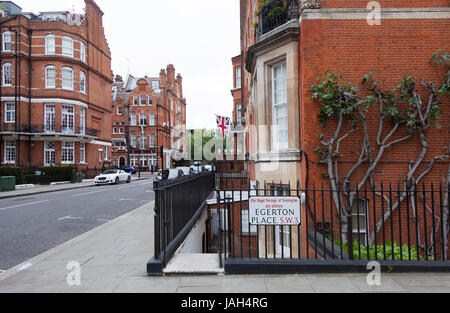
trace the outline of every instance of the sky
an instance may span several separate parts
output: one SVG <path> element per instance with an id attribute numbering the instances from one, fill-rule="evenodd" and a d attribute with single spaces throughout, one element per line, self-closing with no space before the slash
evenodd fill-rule
<path id="1" fill-rule="evenodd" d="M 231 117 L 233 106 L 233 100 L 230 92 L 233 86 L 233 74 L 231 58 L 239 54 L 239 0 L 220 0 L 172 0 L 168 1 L 154 0 L 128 0 L 124 2 L 116 0 L 95 0 L 104 13 L 104 26 L 106 35 L 112 54 L 112 71 L 125 78 L 129 72 L 135 76 L 159 76 L 160 69 L 165 68 L 169 64 L 173 64 L 177 72 L 183 76 L 183 90 L 187 103 L 187 129 L 208 128 L 216 128 L 215 114 Z M 25 12 L 66 11 L 75 8 L 76 13 L 83 13 L 84 0 L 14 0 Z"/>

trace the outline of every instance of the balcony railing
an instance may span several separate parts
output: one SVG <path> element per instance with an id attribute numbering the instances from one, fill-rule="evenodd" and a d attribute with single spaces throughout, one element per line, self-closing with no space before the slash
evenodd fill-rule
<path id="1" fill-rule="evenodd" d="M 257 36 L 258 38 L 267 33 L 282 25 L 286 24 L 288 22 L 299 18 L 299 5 L 297 0 L 274 0 L 269 3 L 261 8 L 259 18 L 259 23 L 257 27 Z"/>
<path id="2" fill-rule="evenodd" d="M 17 126 L 13 123 L 9 124 L 5 123 L 1 125 L 0 132 L 14 133 L 37 134 L 43 134 L 50 135 L 54 134 L 73 136 L 87 136 L 98 137 L 99 130 L 87 128 L 86 127 L 74 126 L 69 127 L 58 125 L 31 125 L 31 127 L 28 125 L 17 125 Z"/>

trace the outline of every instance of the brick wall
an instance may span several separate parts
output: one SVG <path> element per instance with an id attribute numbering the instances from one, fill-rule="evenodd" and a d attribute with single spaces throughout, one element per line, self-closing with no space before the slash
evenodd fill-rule
<path id="1" fill-rule="evenodd" d="M 429 62 L 432 55 L 440 48 L 450 49 L 447 30 L 450 26 L 450 20 L 383 20 L 382 26 L 369 26 L 365 20 L 303 20 L 301 27 L 300 63 L 305 65 L 299 69 L 301 74 L 300 82 L 302 97 L 301 107 L 303 124 L 302 123 L 303 145 L 313 163 L 319 160 L 314 150 L 319 144 L 319 134 L 329 135 L 336 125 L 330 122 L 324 130 L 319 125 L 318 114 L 319 104 L 312 101 L 311 94 L 308 90 L 309 85 L 316 81 L 317 77 L 329 70 L 333 71 L 338 70 L 348 80 L 358 84 L 363 76 L 373 70 L 379 70 L 374 76 L 378 79 L 384 81 L 387 88 L 396 87 L 406 73 L 413 74 L 417 80 L 423 79 L 437 83 L 444 74 L 442 70 Z M 396 181 L 406 173 L 409 161 L 415 161 L 420 149 L 418 138 L 414 137 L 404 144 L 400 144 L 387 151 L 376 175 L 377 180 Z M 430 161 L 433 157 L 444 154 L 449 143 L 450 112 L 447 106 L 440 121 L 442 127 L 438 129 L 430 129 L 428 135 L 430 146 L 426 161 Z M 344 142 L 342 149 L 344 156 L 341 161 L 343 165 L 342 173 L 351 168 L 352 164 L 357 158 L 351 151 L 359 151 L 361 132 L 357 132 Z M 377 114 L 368 114 L 369 132 L 373 143 L 378 129 Z M 327 168 L 310 163 L 310 177 L 316 181 Z M 446 164 L 439 164 L 430 177 L 437 181 L 445 171 Z M 394 140 L 406 135 L 406 131 L 401 131 Z M 449 98 L 443 99 L 448 104 Z M 363 174 L 359 172 L 356 176 Z"/>

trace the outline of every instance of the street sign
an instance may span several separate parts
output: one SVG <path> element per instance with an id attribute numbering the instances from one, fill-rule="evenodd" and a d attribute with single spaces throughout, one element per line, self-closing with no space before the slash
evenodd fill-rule
<path id="1" fill-rule="evenodd" d="M 250 223 L 251 225 L 266 226 L 297 226 L 301 224 L 301 200 L 297 197 L 252 197 L 249 201 L 249 211 Z"/>

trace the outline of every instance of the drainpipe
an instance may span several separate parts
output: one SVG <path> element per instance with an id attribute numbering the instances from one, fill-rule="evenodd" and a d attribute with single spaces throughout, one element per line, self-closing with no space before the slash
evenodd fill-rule
<path id="1" fill-rule="evenodd" d="M 29 43 L 29 57 L 28 61 L 29 69 L 28 77 L 29 75 L 28 95 L 29 99 L 28 108 L 28 125 L 30 133 L 28 147 L 28 161 L 30 167 L 31 165 L 31 157 L 32 139 L 31 132 L 32 128 L 31 119 L 32 114 L 31 109 L 32 111 L 32 105 L 31 101 L 32 97 L 32 36 L 33 30 L 29 29 L 28 31 Z"/>

